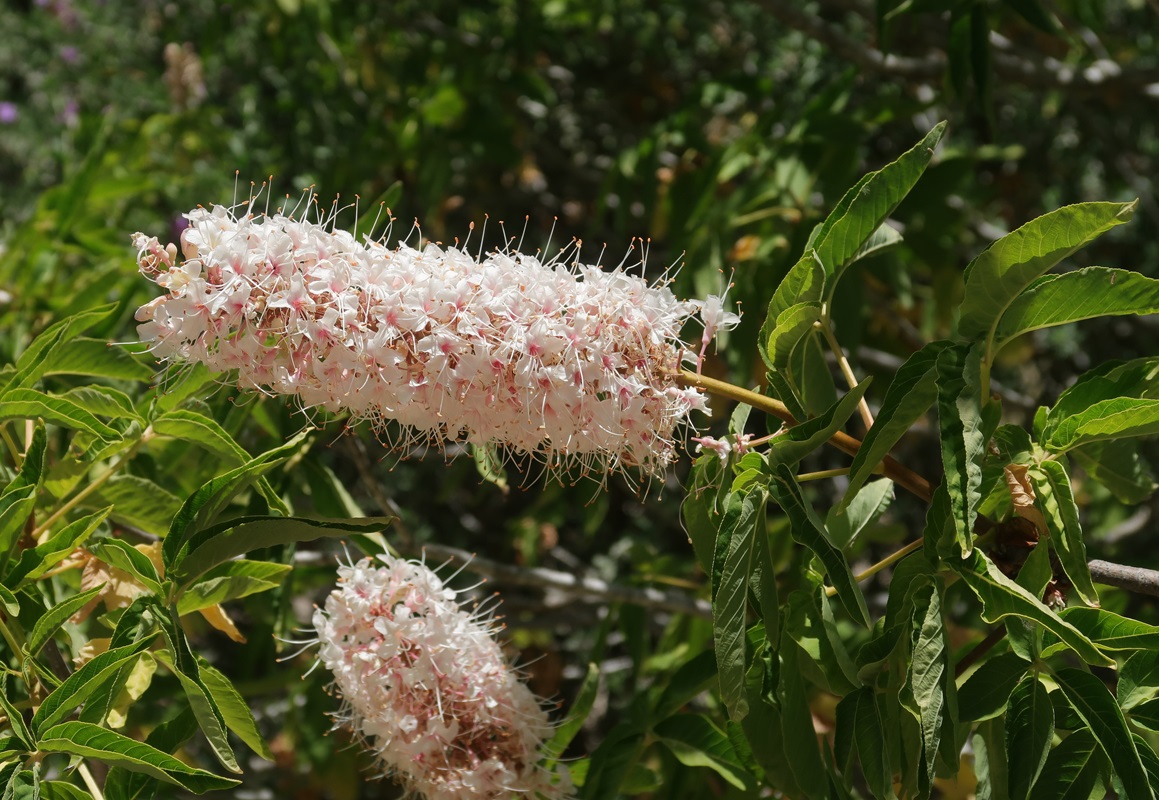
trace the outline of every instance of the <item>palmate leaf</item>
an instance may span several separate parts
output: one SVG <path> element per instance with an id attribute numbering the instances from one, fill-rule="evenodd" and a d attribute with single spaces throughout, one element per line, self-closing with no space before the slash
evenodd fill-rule
<path id="1" fill-rule="evenodd" d="M 1131 203 L 1084 203 L 1064 207 L 1031 221 L 995 242 L 967 266 L 965 274 L 965 293 L 961 307 L 959 334 L 968 339 L 988 342 L 1000 320 L 1016 298 L 1036 280 L 1063 259 L 1111 228 L 1130 220 L 1137 205 L 1136 201 Z"/>
<path id="2" fill-rule="evenodd" d="M 1154 800 L 1146 771 L 1120 708 L 1104 684 L 1094 675 L 1076 668 L 1064 668 L 1055 671 L 1054 677 L 1070 706 L 1082 720 L 1111 762 L 1114 770 L 1131 800 Z"/>
<path id="3" fill-rule="evenodd" d="M 1014 300 L 1001 318 L 994 335 L 994 353 L 1018 336 L 1030 331 L 1097 317 L 1159 313 L 1159 281 L 1129 270 L 1100 267 L 1088 267 L 1071 272 L 1044 276 L 1033 283 Z"/>
<path id="4" fill-rule="evenodd" d="M 136 772 L 142 772 L 160 780 L 177 785 L 196 794 L 227 789 L 240 784 L 238 780 L 221 777 L 209 772 L 188 766 L 174 757 L 151 746 L 89 723 L 79 722 L 65 722 L 48 729 L 38 741 L 39 750 L 48 753 L 55 752 L 95 759 Z"/>

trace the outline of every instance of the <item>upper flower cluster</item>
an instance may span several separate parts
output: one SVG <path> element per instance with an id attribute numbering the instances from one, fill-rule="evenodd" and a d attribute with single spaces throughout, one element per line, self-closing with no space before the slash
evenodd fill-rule
<path id="1" fill-rule="evenodd" d="M 304 405 L 344 411 L 379 422 L 398 420 L 418 439 L 500 443 L 523 452 L 581 459 L 584 463 L 661 468 L 674 457 L 674 428 L 707 402 L 701 391 L 676 385 L 671 377 L 685 353 L 679 337 L 683 323 L 707 305 L 716 326 L 720 302 L 679 301 L 668 289 L 624 272 L 579 264 L 544 263 L 532 255 L 500 251 L 479 260 L 461 249 L 434 245 L 388 247 L 377 241 L 280 214 L 236 218 L 227 208 L 193 209 L 181 238 L 181 262 L 175 247 L 139 233 L 134 236 L 140 270 L 168 292 L 138 310 L 139 332 L 161 358 L 203 362 L 213 370 L 237 370 L 240 385 L 297 396 Z"/>
<path id="2" fill-rule="evenodd" d="M 539 748 L 552 731 L 546 714 L 528 688 L 513 673 L 487 626 L 458 607 L 454 593 L 424 564 L 381 555 L 381 567 L 369 558 L 339 569 L 339 585 L 312 619 L 320 641 L 319 661 L 332 672 L 349 709 L 349 720 L 358 734 L 367 739 L 386 769 L 401 780 L 407 789 L 433 800 L 510 798 L 514 794 L 558 798 L 566 791 L 539 764 Z"/>

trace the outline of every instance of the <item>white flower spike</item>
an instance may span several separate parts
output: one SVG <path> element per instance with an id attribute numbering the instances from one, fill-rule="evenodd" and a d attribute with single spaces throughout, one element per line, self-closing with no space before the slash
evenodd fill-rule
<path id="1" fill-rule="evenodd" d="M 541 456 L 552 466 L 577 461 L 590 468 L 642 467 L 647 473 L 661 470 L 675 457 L 674 433 L 694 409 L 708 410 L 703 392 L 678 385 L 671 377 L 687 354 L 679 336 L 683 324 L 701 311 L 709 328 L 726 328 L 735 323 L 716 297 L 706 303 L 678 300 L 670 290 L 618 269 L 552 262 L 511 251 L 493 252 L 480 260 L 461 249 L 428 244 L 420 250 L 403 244 L 391 249 L 380 242 L 281 214 L 235 217 L 226 207 L 188 212 L 179 261 L 176 247 L 138 233 L 134 237 L 140 271 L 169 292 L 138 309 L 139 334 L 163 360 L 200 362 L 217 371 L 237 371 L 239 386 L 295 396 L 303 406 L 346 412 L 381 425 L 391 419 L 404 426 L 405 445 L 421 442 L 497 443 L 519 452 Z"/>
<path id="2" fill-rule="evenodd" d="M 494 800 L 516 798 L 562 800 L 569 792 L 570 782 L 557 780 L 539 764 L 541 747 L 552 731 L 547 715 L 535 697 L 509 666 L 487 622 L 459 608 L 453 592 L 424 564 L 380 555 L 381 565 L 369 558 L 339 568 L 339 585 L 312 618 L 320 641 L 319 660 L 332 674 L 346 705 L 346 719 L 388 772 L 408 789 L 430 800 Z"/>

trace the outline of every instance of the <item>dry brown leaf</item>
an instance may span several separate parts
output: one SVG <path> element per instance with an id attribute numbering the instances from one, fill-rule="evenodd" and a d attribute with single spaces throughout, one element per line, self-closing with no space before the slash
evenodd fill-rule
<path id="1" fill-rule="evenodd" d="M 1016 514 L 1032 523 L 1041 536 L 1047 533 L 1045 517 L 1036 505 L 1036 496 L 1032 485 L 1028 477 L 1028 469 L 1027 465 L 1011 464 L 1004 468 L 1006 482 L 1010 492 L 1014 510 Z"/>

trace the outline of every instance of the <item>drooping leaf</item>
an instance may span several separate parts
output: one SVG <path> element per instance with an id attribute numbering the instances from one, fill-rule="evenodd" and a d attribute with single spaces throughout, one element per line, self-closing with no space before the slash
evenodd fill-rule
<path id="1" fill-rule="evenodd" d="M 1130 220 L 1137 204 L 1133 203 L 1082 203 L 1058 209 L 1033 220 L 996 241 L 968 265 L 965 272 L 965 294 L 962 302 L 959 332 L 965 338 L 982 341 L 990 339 L 995 328 L 1006 311 L 1019 295 L 1037 279 L 1058 263 L 1109 229 Z"/>
<path id="2" fill-rule="evenodd" d="M 48 353 L 41 375 L 67 374 L 100 377 L 118 380 L 149 381 L 154 377 L 154 371 L 140 362 L 124 347 L 111 344 L 105 340 L 80 337 L 53 348 Z"/>
<path id="3" fill-rule="evenodd" d="M 1037 501 L 1044 514 L 1052 545 L 1063 569 L 1081 598 L 1089 605 L 1098 605 L 1098 596 L 1091 579 L 1077 506 L 1066 470 L 1058 461 L 1045 460 L 1029 473 L 1037 495 Z"/>
<path id="4" fill-rule="evenodd" d="M 106 319 L 117 307 L 113 304 L 109 304 L 73 315 L 55 323 L 34 339 L 16 361 L 15 370 L 8 378 L 6 383 L 0 382 L 0 390 L 23 388 L 30 386 L 43 375 L 48 362 L 49 355 L 63 344 L 73 339 Z"/>
<path id="5" fill-rule="evenodd" d="M 980 724 L 971 738 L 971 742 L 975 760 L 974 764 L 977 781 L 976 796 L 977 800 L 1009 800 L 1008 787 L 1009 774 L 1006 754 L 1003 722 L 1003 717 L 999 716 L 986 720 Z"/>
<path id="6" fill-rule="evenodd" d="M 827 783 L 825 767 L 819 749 L 805 687 L 798 666 L 801 655 L 800 647 L 792 639 L 785 624 L 782 629 L 779 649 L 777 655 L 779 663 L 779 684 L 777 693 L 780 703 L 782 733 L 786 759 L 797 783 L 807 797 L 823 797 L 826 793 Z"/>
<path id="7" fill-rule="evenodd" d="M 1101 608 L 1088 608 L 1075 606 L 1061 611 L 1060 616 L 1069 624 L 1073 626 L 1101 648 L 1109 650 L 1145 650 L 1159 649 L 1159 626 L 1153 626 L 1131 618 L 1122 616 Z"/>
<path id="8" fill-rule="evenodd" d="M 1109 490 L 1121 502 L 1134 505 L 1147 499 L 1159 485 L 1155 480 L 1149 466 L 1139 453 L 1138 441 L 1129 439 L 1113 439 L 1093 442 L 1070 450 L 1068 455 L 1075 459 L 1089 476 Z"/>
<path id="9" fill-rule="evenodd" d="M 1097 317 L 1159 313 L 1159 281 L 1129 270 L 1100 267 L 1088 267 L 1074 271 L 1044 276 L 1034 282 L 1013 301 L 1002 317 L 995 332 L 994 353 L 1017 336 L 1030 331 Z"/>
<path id="10" fill-rule="evenodd" d="M 713 650 L 704 650 L 683 664 L 666 683 L 655 705 L 653 716 L 662 719 L 675 713 L 710 687 L 717 677 L 715 654 Z"/>
<path id="11" fill-rule="evenodd" d="M 870 687 L 861 687 L 843 698 L 837 707 L 838 735 L 848 735 L 857 752 L 859 761 L 868 786 L 875 797 L 890 800 L 896 798 L 885 742 L 886 738 L 884 727 L 875 701 L 874 690 Z"/>
<path id="12" fill-rule="evenodd" d="M 44 425 L 38 422 L 34 427 L 32 435 L 27 444 L 27 451 L 18 473 L 0 493 L 0 566 L 6 565 L 9 557 L 33 512 L 37 501 L 37 495 L 44 477 L 47 440 Z"/>
<path id="13" fill-rule="evenodd" d="M 742 791 L 753 791 L 756 787 L 756 780 L 742 766 L 734 748 L 725 735 L 708 717 L 697 714 L 678 714 L 661 721 L 654 726 L 653 732 L 681 763 L 689 767 L 704 767 L 714 771 L 729 784 Z"/>
<path id="14" fill-rule="evenodd" d="M 1159 691 L 1159 650 L 1148 650 L 1138 652 L 1130 656 L 1119 670 L 1117 688 L 1117 700 L 1122 708 L 1128 709 L 1155 696 Z"/>
<path id="15" fill-rule="evenodd" d="M 1096 647 L 1093 642 L 1078 629 L 1042 604 L 1037 598 L 1001 572 L 986 555 L 976 549 L 968 558 L 950 561 L 950 566 L 958 573 L 983 604 L 982 618 L 988 622 L 995 623 L 1011 615 L 1021 617 L 1041 625 L 1068 645 L 1081 658 L 1088 664 L 1109 666 L 1114 663 Z"/>
<path id="16" fill-rule="evenodd" d="M 258 755 L 268 761 L 273 761 L 273 755 L 264 739 L 259 732 L 251 710 L 232 682 L 221 672 L 204 659 L 198 658 L 199 679 L 209 698 L 220 714 L 224 724 Z"/>
<path id="17" fill-rule="evenodd" d="M 1075 447 L 1093 442 L 1151 435 L 1159 432 L 1159 399 L 1140 399 L 1123 397 L 1099 402 L 1077 415 L 1059 423 L 1051 432 L 1051 436 L 1046 445 L 1049 450 L 1059 453 L 1066 452 Z"/>
<path id="18" fill-rule="evenodd" d="M 1035 675 L 1029 675 L 1016 686 L 1010 698 L 1005 724 L 1006 747 L 1009 770 L 1009 793 L 1011 800 L 1024 800 L 1045 764 L 1054 732 L 1055 721 L 1052 704 L 1045 688 Z"/>
<path id="19" fill-rule="evenodd" d="M 639 758 L 644 746 L 645 734 L 636 727 L 624 725 L 615 727 L 591 755 L 591 762 L 580 793 L 581 800 L 600 800 L 618 795 L 621 787 Z"/>
<path id="20" fill-rule="evenodd" d="M 866 378 L 821 415 L 791 427 L 771 442 L 768 458 L 771 464 L 794 465 L 807 455 L 817 449 L 843 427 L 850 417 L 856 412 L 857 406 L 871 382 L 871 378 Z"/>
<path id="21" fill-rule="evenodd" d="M 291 566 L 277 563 L 246 560 L 235 560 L 223 563 L 204 574 L 200 579 L 182 592 L 178 600 L 178 611 L 182 615 L 225 602 L 276 588 L 280 585 Z"/>
<path id="22" fill-rule="evenodd" d="M 925 585 L 915 599 L 916 604 L 914 620 L 915 627 L 909 677 L 908 681 L 920 720 L 926 769 L 929 776 L 934 776 L 936 759 L 940 749 L 945 716 L 949 713 L 947 706 L 951 703 L 952 681 L 947 666 L 949 646 L 942 608 L 941 588 L 932 582 Z"/>
<path id="23" fill-rule="evenodd" d="M 958 696 L 962 721 L 981 721 L 1002 713 L 1005 709 L 1013 689 L 1026 673 L 1031 664 L 1015 653 L 1009 652 L 993 657 L 984 663 L 968 678 L 959 691 Z"/>
<path id="24" fill-rule="evenodd" d="M 826 528 L 835 546 L 846 551 L 862 531 L 879 517 L 888 509 L 894 498 L 894 484 L 889 478 L 883 478 L 864 485 L 846 505 L 832 507 L 826 517 Z"/>
<path id="25" fill-rule="evenodd" d="M 171 651 L 159 650 L 153 655 L 157 660 L 166 665 L 179 682 L 201 729 L 218 761 L 227 769 L 235 773 L 242 773 L 236 757 L 228 741 L 225 724 L 222 712 L 200 676 L 200 663 L 194 664 L 194 659 L 188 656 L 177 663 Z M 171 641 L 171 646 L 182 646 L 176 642 Z"/>
<path id="26" fill-rule="evenodd" d="M 1040 776 L 1030 795 L 1030 800 L 1090 800 L 1106 758 L 1089 730 L 1084 728 L 1071 734 L 1050 752 Z"/>
<path id="27" fill-rule="evenodd" d="M 865 600 L 842 553 L 828 540 L 823 532 L 823 527 L 808 504 L 791 470 L 782 464 L 777 466 L 771 488 L 775 499 L 789 517 L 791 534 L 795 541 L 811 550 L 820 560 L 842 603 L 854 619 L 869 627 L 870 623 Z"/>
<path id="28" fill-rule="evenodd" d="M 723 504 L 728 491 L 725 467 L 720 458 L 710 452 L 698 457 L 693 465 L 687 490 L 681 505 L 682 518 L 696 557 L 705 574 L 712 575 L 712 565 L 720 517 L 723 512 Z"/>
<path id="29" fill-rule="evenodd" d="M 153 431 L 159 435 L 171 437 L 190 442 L 226 458 L 233 463 L 241 463 L 250 460 L 248 452 L 237 443 L 215 420 L 201 413 L 184 409 L 177 409 L 166 412 L 152 421 Z"/>
<path id="30" fill-rule="evenodd" d="M 714 591 L 713 604 L 714 644 L 722 699 L 732 720 L 741 721 L 748 712 L 748 701 L 745 689 L 746 659 L 746 617 L 750 581 L 758 551 L 756 537 L 766 535 L 764 521 L 768 495 L 762 486 L 742 495 L 737 492 L 729 496 L 719 536 L 726 545 L 724 562 L 719 572 L 719 584 Z"/>
<path id="31" fill-rule="evenodd" d="M 184 587 L 209 570 L 226 561 L 256 549 L 315 539 L 326 536 L 339 536 L 354 533 L 374 533 L 386 528 L 393 521 L 393 517 L 371 517 L 359 519 L 312 519 L 300 517 L 282 517 L 257 516 L 239 518 L 213 527 L 202 529 L 188 537 L 181 548 L 175 552 L 166 575 Z"/>
<path id="32" fill-rule="evenodd" d="M 154 595 L 163 595 L 161 580 L 153 563 L 146 554 L 121 539 L 105 538 L 91 543 L 89 547 L 90 552 L 103 562 L 127 573 Z"/>
<path id="33" fill-rule="evenodd" d="M 859 685 L 854 664 L 839 633 L 828 599 L 819 588 L 815 591 L 796 590 L 791 594 L 787 603 L 785 624 L 789 627 L 789 634 L 806 655 L 801 666 L 806 678 L 823 689 L 837 696 L 842 696 L 854 690 Z"/>
<path id="34" fill-rule="evenodd" d="M 157 779 L 177 785 L 196 794 L 227 789 L 240 784 L 238 780 L 220 777 L 209 772 L 188 766 L 174 757 L 151 746 L 90 723 L 78 722 L 64 722 L 45 731 L 38 744 L 42 752 L 56 752 L 88 758 L 94 758 L 133 771 L 143 772 Z"/>
<path id="35" fill-rule="evenodd" d="M 1095 739 L 1108 757 L 1131 799 L 1150 800 L 1154 798 L 1147 775 L 1121 710 L 1104 684 L 1094 675 L 1076 668 L 1065 668 L 1055 671 L 1054 677 L 1069 704 L 1094 735 Z"/>
<path id="36" fill-rule="evenodd" d="M 981 498 L 982 470 L 981 463 L 985 453 L 986 435 L 980 396 L 980 350 L 976 347 L 955 345 L 943 349 L 937 358 L 938 410 L 942 460 L 956 538 L 963 556 L 968 556 L 973 548 L 973 528 Z"/>

